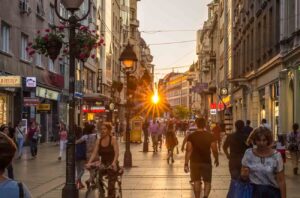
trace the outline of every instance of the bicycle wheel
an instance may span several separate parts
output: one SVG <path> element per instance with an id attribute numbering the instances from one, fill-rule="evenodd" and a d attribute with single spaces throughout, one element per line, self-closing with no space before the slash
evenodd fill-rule
<path id="1" fill-rule="evenodd" d="M 121 184 L 122 184 L 121 180 L 118 180 L 116 183 L 116 189 L 115 187 L 116 193 L 116 198 L 122 198 L 122 188 Z"/>

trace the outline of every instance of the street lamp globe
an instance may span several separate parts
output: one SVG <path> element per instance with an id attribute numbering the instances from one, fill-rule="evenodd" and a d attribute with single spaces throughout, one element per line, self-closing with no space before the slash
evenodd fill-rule
<path id="1" fill-rule="evenodd" d="M 61 0 L 62 5 L 68 10 L 75 10 L 79 9 L 80 5 L 82 4 L 84 0 Z"/>
<path id="2" fill-rule="evenodd" d="M 131 45 L 128 43 L 124 50 L 121 54 L 119 59 L 121 62 L 124 68 L 124 70 L 127 72 L 131 72 L 129 71 L 134 70 L 135 62 L 137 62 L 138 59 L 137 58 L 136 54 L 133 49 L 132 45 Z"/>

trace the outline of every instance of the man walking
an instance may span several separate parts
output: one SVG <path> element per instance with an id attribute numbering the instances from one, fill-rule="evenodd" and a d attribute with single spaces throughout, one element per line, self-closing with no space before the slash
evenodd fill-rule
<path id="1" fill-rule="evenodd" d="M 225 141 L 223 146 L 223 150 L 229 160 L 229 169 L 231 176 L 231 180 L 235 180 L 239 179 L 240 175 L 240 171 L 242 167 L 242 166 L 241 162 L 245 152 L 248 147 L 246 143 L 248 136 L 244 131 L 244 123 L 242 120 L 238 120 L 235 122 L 236 132 L 228 135 Z M 229 154 L 228 149 L 229 147 L 230 152 Z"/>
<path id="2" fill-rule="evenodd" d="M 217 167 L 219 165 L 218 156 L 218 152 L 217 145 L 213 137 L 213 135 L 205 130 L 206 124 L 206 120 L 203 118 L 197 118 L 196 120 L 197 130 L 188 136 L 187 140 L 187 144 L 185 156 L 185 163 L 184 168 L 185 172 L 189 172 L 189 161 L 190 165 L 191 174 L 190 172 L 191 181 L 194 182 L 193 188 L 195 196 L 195 198 L 200 198 L 201 190 L 201 185 L 202 179 L 204 182 L 204 198 L 208 198 L 211 188 L 212 173 L 211 150 L 212 150 L 215 159 L 214 163 Z"/>
<path id="3" fill-rule="evenodd" d="M 254 129 L 250 126 L 251 122 L 252 121 L 248 120 L 246 122 L 246 126 L 244 128 L 244 132 L 248 137 L 250 134 L 253 130 Z"/>
<path id="4" fill-rule="evenodd" d="M 150 125 L 148 131 L 151 135 L 152 139 L 154 154 L 155 153 L 158 151 L 158 142 L 159 128 L 158 124 L 155 119 L 154 119 L 152 123 Z"/>

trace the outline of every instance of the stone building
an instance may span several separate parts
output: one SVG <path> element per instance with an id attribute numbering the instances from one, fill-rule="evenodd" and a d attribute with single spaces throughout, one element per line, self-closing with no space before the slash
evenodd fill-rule
<path id="1" fill-rule="evenodd" d="M 279 75 L 278 77 L 279 85 L 279 95 L 277 92 L 277 100 L 279 103 L 279 132 L 286 133 L 292 129 L 292 124 L 296 122 L 300 124 L 300 103 L 299 105 L 300 97 L 300 16 L 300 0 L 294 0 L 286 1 L 282 0 L 280 1 L 275 1 L 281 6 L 280 11 L 280 51 L 282 59 L 282 66 L 280 71 L 277 71 Z"/>
<path id="2" fill-rule="evenodd" d="M 47 141 L 52 138 L 59 120 L 67 121 L 67 111 L 60 108 L 66 107 L 67 89 L 69 80 L 68 77 L 68 64 L 66 60 L 52 62 L 49 58 L 35 53 L 31 58 L 26 51 L 26 48 L 36 35 L 38 30 L 43 31 L 53 25 L 58 25 L 59 21 L 55 13 L 53 0 L 45 1 L 40 0 L 34 1 L 21 0 L 15 1 L 2 0 L 0 8 L 0 69 L 1 73 L 0 77 L 1 81 L 0 90 L 0 124 L 7 124 L 9 121 L 15 124 L 22 119 L 29 121 L 34 119 L 41 124 L 42 137 L 41 141 Z M 36 81 L 36 87 L 33 88 L 26 86 L 26 77 L 34 77 Z M 36 111 L 35 105 L 39 103 L 47 104 L 47 111 Z M 60 11 L 62 15 L 64 11 L 61 7 Z"/>
<path id="3" fill-rule="evenodd" d="M 233 107 L 233 114 L 234 120 L 240 119 L 244 120 L 248 119 L 252 121 L 253 127 L 259 126 L 261 119 L 266 118 L 274 132 L 275 136 L 279 130 L 279 74 L 282 69 L 282 58 L 280 52 L 280 23 L 281 19 L 280 14 L 280 9 L 281 3 L 279 0 L 263 1 L 243 1 L 233 1 L 233 44 L 233 75 L 230 81 L 232 84 L 232 91 L 231 89 L 232 98 L 231 102 Z"/>

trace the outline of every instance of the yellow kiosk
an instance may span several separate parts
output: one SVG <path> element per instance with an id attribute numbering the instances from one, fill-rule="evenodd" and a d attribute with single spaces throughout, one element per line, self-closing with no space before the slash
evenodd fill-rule
<path id="1" fill-rule="evenodd" d="M 142 129 L 143 121 L 144 121 L 143 117 L 139 116 L 136 116 L 131 119 L 131 125 L 130 138 L 130 142 L 141 143 L 142 141 Z"/>

